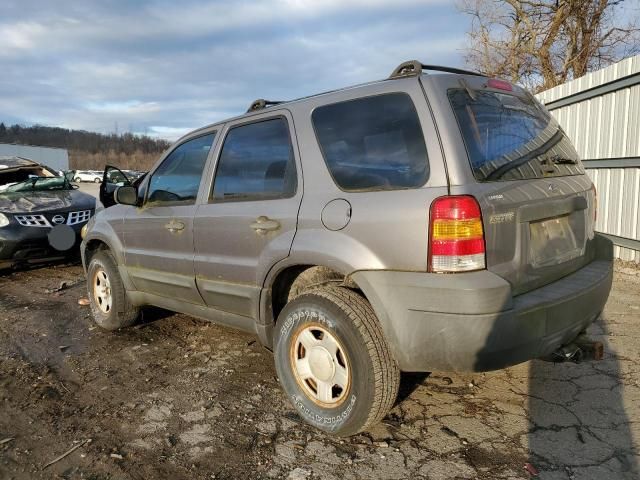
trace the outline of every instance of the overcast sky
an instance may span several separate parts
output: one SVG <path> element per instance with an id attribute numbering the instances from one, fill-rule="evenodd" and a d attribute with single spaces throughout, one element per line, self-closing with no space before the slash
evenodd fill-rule
<path id="1" fill-rule="evenodd" d="M 288 99 L 385 77 L 401 61 L 417 58 L 425 62 L 463 66 L 462 51 L 468 19 L 456 11 L 453 0 L 341 0 L 155 1 L 102 0 L 93 2 L 2 0 L 0 11 L 0 122 L 51 125 L 103 132 L 128 131 L 173 139 L 192 129 L 243 112 L 255 98 Z"/>

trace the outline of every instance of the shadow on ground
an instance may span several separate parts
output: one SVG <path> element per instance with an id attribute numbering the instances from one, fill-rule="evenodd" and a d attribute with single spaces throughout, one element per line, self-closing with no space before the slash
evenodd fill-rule
<path id="1" fill-rule="evenodd" d="M 623 324 L 619 320 L 625 317 L 637 324 L 640 316 L 629 309 L 629 302 L 620 302 L 619 292 L 613 292 L 605 313 L 588 331 L 591 337 L 604 343 L 606 355 L 602 361 L 577 364 L 558 364 L 536 361 L 530 363 L 528 401 L 530 428 L 526 439 L 532 464 L 536 465 L 542 472 L 541 478 L 564 479 L 609 479 L 616 480 L 640 478 L 637 457 L 638 453 L 631 426 L 637 416 L 638 385 L 632 378 L 638 373 L 635 368 L 638 356 L 637 337 L 629 336 L 635 340 L 631 345 L 618 344 L 618 340 L 625 340 Z M 634 356 L 626 357 L 624 350 L 632 347 Z M 640 304 L 637 294 L 635 298 L 636 305 Z M 637 333 L 627 330 L 628 334 Z"/>

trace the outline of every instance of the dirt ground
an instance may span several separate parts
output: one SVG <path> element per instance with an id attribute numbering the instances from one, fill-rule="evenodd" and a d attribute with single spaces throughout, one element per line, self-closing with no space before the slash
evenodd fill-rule
<path id="1" fill-rule="evenodd" d="M 497 372 L 474 375 L 439 373 L 403 376 L 399 401 L 384 422 L 365 434 L 348 439 L 334 439 L 307 426 L 299 418 L 279 388 L 271 356 L 253 337 L 184 316 L 156 310 L 145 311 L 143 323 L 136 327 L 110 334 L 93 326 L 88 308 L 77 305 L 86 288 L 80 265 L 51 266 L 0 276 L 0 478 L 5 479 L 227 479 L 280 478 L 299 479 L 451 479 L 455 478 L 524 479 L 537 475 L 543 479 L 639 479 L 640 401 L 640 271 L 618 265 L 613 290 L 602 320 L 591 327 L 591 334 L 605 342 L 606 356 L 602 362 L 581 364 L 552 364 L 535 361 Z M 72 453 L 45 469 L 46 464 L 78 445 Z"/>

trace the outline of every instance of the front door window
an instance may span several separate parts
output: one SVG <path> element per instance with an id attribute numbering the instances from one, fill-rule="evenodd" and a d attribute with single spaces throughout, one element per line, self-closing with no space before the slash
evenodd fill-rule
<path id="1" fill-rule="evenodd" d="M 146 204 L 155 206 L 169 204 L 191 204 L 195 202 L 205 164 L 215 136 L 215 132 L 188 141 L 180 145 L 169 155 L 155 171 L 149 182 Z"/>

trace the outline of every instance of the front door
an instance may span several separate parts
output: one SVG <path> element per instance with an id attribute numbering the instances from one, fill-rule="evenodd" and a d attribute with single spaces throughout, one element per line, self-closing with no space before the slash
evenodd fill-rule
<path id="1" fill-rule="evenodd" d="M 105 208 L 108 208 L 116 204 L 114 197 L 115 190 L 120 186 L 127 186 L 132 184 L 129 179 L 122 171 L 115 167 L 110 165 L 106 165 L 103 175 L 103 179 L 99 188 L 99 199 Z"/>
<path id="2" fill-rule="evenodd" d="M 250 318 L 257 318 L 260 291 L 263 279 L 272 264 L 287 257 L 295 235 L 298 211 L 302 196 L 302 181 L 293 146 L 293 124 L 287 111 L 264 114 L 257 121 L 254 117 L 249 124 L 246 120 L 227 124 L 215 171 L 209 202 L 199 206 L 194 222 L 195 268 L 197 285 L 207 305 L 226 312 Z"/>
<path id="3" fill-rule="evenodd" d="M 193 220 L 196 207 L 196 200 L 207 158 L 215 136 L 215 131 L 189 140 L 176 147 L 160 164 L 145 183 L 146 193 L 142 206 L 138 208 L 132 207 L 125 216 L 124 223 L 125 262 L 127 270 L 137 290 L 148 293 L 196 304 L 203 304 L 195 284 L 193 262 Z"/>

